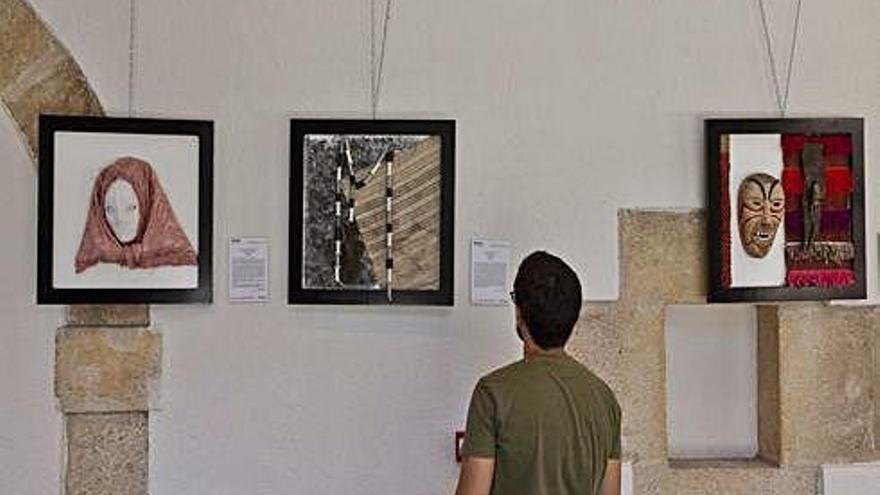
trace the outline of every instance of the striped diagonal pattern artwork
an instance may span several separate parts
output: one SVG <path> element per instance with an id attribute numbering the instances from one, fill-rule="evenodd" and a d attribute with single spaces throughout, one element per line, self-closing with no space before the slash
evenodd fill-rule
<path id="1" fill-rule="evenodd" d="M 370 181 L 354 192 L 355 214 L 360 232 L 379 284 L 386 287 L 388 259 L 393 259 L 393 277 L 390 287 L 395 290 L 435 290 L 439 289 L 440 267 L 439 236 L 440 230 L 441 140 L 436 136 L 424 140 L 409 148 L 395 153 L 392 165 L 393 173 L 388 174 L 385 163 L 381 164 L 375 175 L 388 177 L 390 186 L 385 181 L 377 180 Z M 393 208 L 389 210 L 387 194 L 391 190 Z M 390 210 L 390 223 L 386 219 Z M 389 254 L 388 245 L 393 251 Z"/>

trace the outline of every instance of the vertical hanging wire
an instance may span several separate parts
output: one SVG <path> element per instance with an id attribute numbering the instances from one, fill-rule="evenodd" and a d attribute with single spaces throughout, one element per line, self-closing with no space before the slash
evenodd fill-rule
<path id="1" fill-rule="evenodd" d="M 136 0 L 129 0 L 129 40 L 128 63 L 128 117 L 132 119 L 134 112 L 134 94 L 135 90 L 134 86 L 135 70 L 135 48 L 136 8 Z"/>
<path id="2" fill-rule="evenodd" d="M 371 47 L 370 56 L 371 101 L 371 107 L 372 119 L 376 118 L 377 110 L 381 93 L 381 87 L 383 79 L 384 63 L 388 30 L 388 25 L 390 20 L 391 4 L 391 0 L 386 0 L 382 28 L 382 36 L 378 48 L 379 53 L 378 68 L 376 58 L 377 44 L 375 38 L 376 29 L 375 0 L 370 0 L 370 43 Z"/>
<path id="3" fill-rule="evenodd" d="M 771 70 L 776 98 L 780 116 L 784 118 L 787 111 L 793 65 L 799 34 L 802 0 L 797 0 L 792 37 L 790 48 L 787 71 L 784 89 L 782 88 L 777 71 L 777 66 L 773 49 L 769 26 L 764 0 L 758 0 L 761 17 L 767 55 L 771 66 Z"/>
<path id="4" fill-rule="evenodd" d="M 375 120 L 376 116 L 375 93 L 376 95 L 375 83 L 376 79 L 375 74 L 375 54 L 376 50 L 375 37 L 375 25 L 376 21 L 375 10 L 375 0 L 370 0 L 369 4 L 370 8 L 370 32 L 369 36 L 370 48 L 370 98 L 372 114 L 372 118 Z"/>
<path id="5" fill-rule="evenodd" d="M 797 4 L 795 16 L 794 26 L 789 57 L 784 96 L 783 103 L 783 110 L 782 115 L 784 116 L 787 109 L 792 72 L 794 58 L 796 50 L 798 38 L 801 13 L 802 0 L 797 0 Z"/>

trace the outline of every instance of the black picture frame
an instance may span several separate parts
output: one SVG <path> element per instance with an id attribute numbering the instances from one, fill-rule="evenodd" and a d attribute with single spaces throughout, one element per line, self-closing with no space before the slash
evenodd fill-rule
<path id="1" fill-rule="evenodd" d="M 212 303 L 213 285 L 213 122 L 204 120 L 178 120 L 51 115 L 39 115 L 39 151 L 37 304 L 161 304 Z M 197 194 L 198 216 L 197 288 L 57 288 L 53 280 L 55 186 L 58 175 L 56 168 L 56 137 L 60 132 L 85 133 L 104 133 L 124 135 L 147 135 L 190 136 L 198 139 L 198 185 L 193 194 Z"/>
<path id="2" fill-rule="evenodd" d="M 418 305 L 453 306 L 454 279 L 455 153 L 455 120 L 351 120 L 329 119 L 290 119 L 290 162 L 289 251 L 288 304 L 390 305 Z M 319 288 L 304 287 L 303 279 L 304 261 L 304 200 L 306 184 L 304 159 L 305 141 L 307 135 L 356 135 L 360 136 L 379 135 L 425 135 L 438 136 L 440 140 L 440 172 L 439 277 L 437 290 L 393 290 L 390 302 L 385 289 Z"/>
<path id="3" fill-rule="evenodd" d="M 709 284 L 708 303 L 740 302 L 807 301 L 817 301 L 839 299 L 864 299 L 866 295 L 865 247 L 864 133 L 864 122 L 862 118 L 795 118 L 791 119 L 706 119 L 704 123 L 705 130 L 707 185 L 707 226 L 706 230 L 709 266 Z M 772 133 L 814 135 L 846 134 L 850 137 L 852 148 L 849 158 L 853 187 L 850 197 L 851 225 L 850 234 L 855 253 L 852 263 L 855 283 L 842 287 L 726 287 L 723 282 L 722 271 L 726 269 L 722 249 L 722 234 L 724 227 L 721 190 L 726 180 L 723 176 L 721 164 L 722 136 L 733 134 L 768 134 Z"/>

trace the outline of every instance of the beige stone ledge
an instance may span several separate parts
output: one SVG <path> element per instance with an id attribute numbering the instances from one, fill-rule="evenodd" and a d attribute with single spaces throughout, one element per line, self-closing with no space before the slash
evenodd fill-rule
<path id="1" fill-rule="evenodd" d="M 145 327 L 150 325 L 150 317 L 149 306 L 145 305 L 74 305 L 66 307 L 66 321 L 68 326 L 136 326 Z"/>
<path id="2" fill-rule="evenodd" d="M 611 388 L 616 391 L 621 390 L 624 383 L 623 354 L 623 335 L 618 316 L 617 305 L 613 303 L 586 303 L 583 307 L 581 314 L 568 344 L 567 351 L 574 357 L 606 381 Z"/>
<path id="3" fill-rule="evenodd" d="M 64 481 L 64 494 L 69 495 L 146 495 L 148 491 L 148 424 L 147 413 L 93 414 L 69 414 L 65 416 L 65 428 L 67 440 L 67 468 Z"/>
<path id="4" fill-rule="evenodd" d="M 587 303 L 584 308 L 568 347 L 570 353 L 607 382 L 615 393 L 623 412 L 622 438 L 624 451 L 634 459 L 644 462 L 665 462 L 667 450 L 666 424 L 665 305 L 651 302 L 639 305 L 625 303 Z"/>
<path id="5" fill-rule="evenodd" d="M 880 461 L 880 325 L 874 325 L 874 372 L 874 390 L 873 390 L 875 402 L 875 419 L 874 434 L 875 448 L 874 457 Z"/>
<path id="6" fill-rule="evenodd" d="M 669 211 L 656 211 L 624 209 L 618 213 L 619 234 L 621 302 L 636 301 L 640 303 L 651 302 L 661 302 L 667 304 L 702 304 L 706 302 L 708 270 L 707 265 L 705 234 L 705 216 L 703 210 Z"/>
<path id="7" fill-rule="evenodd" d="M 670 469 L 700 469 L 704 470 L 721 469 L 779 469 L 779 464 L 773 461 L 757 457 L 744 459 L 734 458 L 710 459 L 670 459 L 668 464 Z"/>
<path id="8" fill-rule="evenodd" d="M 666 487 L 667 473 L 669 470 L 665 462 L 633 462 L 633 492 L 638 495 L 663 495 L 667 493 Z"/>
<path id="9" fill-rule="evenodd" d="M 664 476 L 664 493 L 678 495 L 695 495 L 714 494 L 737 495 L 814 495 L 818 493 L 819 467 L 810 467 L 779 469 L 768 466 L 728 466 L 685 469 L 668 469 Z"/>
<path id="10" fill-rule="evenodd" d="M 876 374 L 875 363 L 876 329 L 880 324 L 880 311 L 874 307 L 839 307 L 816 303 L 790 303 L 779 306 L 779 334 L 782 446 L 782 463 L 796 465 L 847 462 L 869 459 L 876 454 L 875 399 L 879 385 L 874 381 Z"/>
<path id="11" fill-rule="evenodd" d="M 62 327 L 56 334 L 55 392 L 64 413 L 122 412 L 145 411 L 158 407 L 158 399 L 162 338 L 159 332 L 145 328 Z"/>
<path id="12" fill-rule="evenodd" d="M 778 306 L 769 305 L 757 307 L 757 409 L 758 456 L 778 465 L 781 461 L 781 417 L 779 359 L 779 319 Z"/>

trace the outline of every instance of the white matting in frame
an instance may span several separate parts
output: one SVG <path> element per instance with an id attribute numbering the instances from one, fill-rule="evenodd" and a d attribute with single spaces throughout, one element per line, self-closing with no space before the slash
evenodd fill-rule
<path id="1" fill-rule="evenodd" d="M 771 248 L 764 258 L 750 257 L 744 250 L 739 228 L 739 210 L 738 206 L 739 188 L 746 177 L 756 173 L 766 173 L 777 179 L 781 178 L 783 166 L 780 134 L 732 134 L 729 138 L 730 169 L 729 176 L 729 191 L 731 219 L 730 224 L 731 252 L 731 287 L 777 287 L 785 285 L 785 262 L 784 253 L 785 241 L 784 228 L 775 238 Z"/>
<path id="2" fill-rule="evenodd" d="M 54 223 L 53 268 L 53 287 L 61 289 L 190 289 L 198 287 L 198 266 L 166 266 L 133 269 L 110 263 L 99 263 L 79 273 L 75 269 L 75 260 L 83 237 L 95 181 L 101 171 L 121 157 L 134 157 L 150 164 L 166 196 L 177 221 L 193 248 L 198 254 L 199 198 L 199 140 L 196 136 L 176 135 L 86 132 L 63 131 L 55 133 Z"/>

